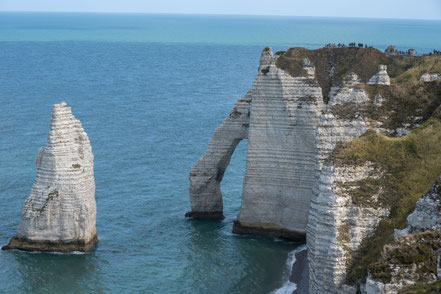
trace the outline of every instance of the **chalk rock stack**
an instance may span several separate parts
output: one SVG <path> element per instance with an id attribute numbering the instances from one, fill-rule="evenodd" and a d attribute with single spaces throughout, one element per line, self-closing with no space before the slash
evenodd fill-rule
<path id="1" fill-rule="evenodd" d="M 399 52 L 395 46 L 391 45 L 390 46 L 389 45 L 385 51 L 386 54 L 397 55 L 399 55 Z"/>
<path id="2" fill-rule="evenodd" d="M 98 241 L 96 227 L 96 215 L 95 186 L 93 170 L 93 155 L 88 136 L 83 129 L 80 121 L 73 116 L 70 107 L 66 107 L 66 103 L 62 102 L 59 104 L 55 104 L 53 109 L 49 133 L 46 146 L 40 148 L 36 160 L 37 171 L 36 178 L 24 207 L 16 235 L 10 240 L 12 241 L 1 249 L 18 249 L 30 251 L 55 251 L 59 252 L 86 251 L 92 250 Z"/>

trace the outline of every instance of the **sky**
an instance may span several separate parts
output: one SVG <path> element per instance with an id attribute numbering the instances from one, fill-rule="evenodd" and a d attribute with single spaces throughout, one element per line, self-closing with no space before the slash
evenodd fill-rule
<path id="1" fill-rule="evenodd" d="M 44 11 L 55 12 L 59 11 L 72 12 L 125 12 L 148 13 L 174 13 L 197 14 L 231 14 L 254 15 L 278 15 L 301 16 L 348 17 L 389 18 L 422 19 L 434 19 L 441 20 L 441 0 L 366 0 L 362 1 L 352 0 L 277 0 L 273 1 L 263 0 L 0 0 L 0 11 Z"/>

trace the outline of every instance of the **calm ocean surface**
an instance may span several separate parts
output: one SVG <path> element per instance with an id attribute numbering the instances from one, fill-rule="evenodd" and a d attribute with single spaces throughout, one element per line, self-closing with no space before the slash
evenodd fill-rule
<path id="1" fill-rule="evenodd" d="M 271 238 L 236 236 L 231 233 L 232 223 L 240 209 L 240 197 L 246 157 L 246 142 L 242 142 L 235 152 L 222 184 L 226 219 L 222 222 L 188 220 L 183 216 L 189 210 L 188 175 L 193 164 L 204 152 L 213 132 L 232 108 L 234 102 L 251 88 L 256 73 L 261 50 L 269 45 L 280 51 L 295 45 L 316 49 L 329 42 L 363 42 L 383 50 L 392 43 L 402 50 L 414 48 L 421 53 L 441 48 L 441 22 L 434 21 L 232 16 L 190 16 L 134 14 L 86 14 L 0 13 L 0 244 L 5 244 L 16 231 L 22 208 L 32 185 L 36 170 L 34 160 L 38 150 L 46 142 L 52 105 L 66 99 L 90 137 L 95 159 L 96 200 L 98 209 L 97 226 L 100 242 L 95 252 L 87 254 L 40 254 L 11 251 L 0 251 L 0 293 L 268 293 L 280 287 L 286 280 L 286 259 L 299 244 Z"/>

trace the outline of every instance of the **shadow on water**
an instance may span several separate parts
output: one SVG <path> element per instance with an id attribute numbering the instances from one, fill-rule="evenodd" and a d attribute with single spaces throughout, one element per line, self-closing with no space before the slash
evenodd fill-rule
<path id="1" fill-rule="evenodd" d="M 33 253 L 14 250 L 7 253 L 13 255 L 13 260 L 18 264 L 15 268 L 16 272 L 16 278 L 19 279 L 19 292 L 30 293 L 104 293 L 110 291 L 100 282 L 100 267 L 94 252 L 86 254 L 81 253 L 75 254 L 39 253 Z"/>
<path id="2" fill-rule="evenodd" d="M 216 289 L 216 293 L 244 293 L 253 289 L 253 293 L 267 293 L 281 286 L 284 267 L 288 254 L 301 244 L 269 237 L 249 236 L 241 236 L 231 234 L 233 220 L 216 221 L 198 220 L 188 220 L 189 237 L 182 257 L 187 259 L 184 280 L 192 280 L 194 284 L 188 287 L 195 293 L 209 293 Z"/>

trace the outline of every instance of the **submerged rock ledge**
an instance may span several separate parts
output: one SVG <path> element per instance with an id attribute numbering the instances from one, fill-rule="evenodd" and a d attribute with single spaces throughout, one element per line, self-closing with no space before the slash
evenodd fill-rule
<path id="1" fill-rule="evenodd" d="M 257 235 L 277 237 L 282 238 L 293 241 L 300 242 L 306 240 L 306 236 L 305 232 L 286 229 L 286 228 L 274 226 L 273 224 L 269 223 L 243 223 L 239 220 L 235 220 L 233 226 L 233 233 L 243 235 Z"/>
<path id="2" fill-rule="evenodd" d="M 58 241 L 60 242 L 52 241 L 45 241 L 31 240 L 15 236 L 11 238 L 10 242 L 6 245 L 2 247 L 3 250 L 7 250 L 16 249 L 26 251 L 52 252 L 56 252 L 67 253 L 76 251 L 83 252 L 87 252 L 93 250 L 98 242 L 97 233 L 91 239 L 86 242 L 85 240 L 79 240 L 68 242 Z"/>

